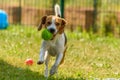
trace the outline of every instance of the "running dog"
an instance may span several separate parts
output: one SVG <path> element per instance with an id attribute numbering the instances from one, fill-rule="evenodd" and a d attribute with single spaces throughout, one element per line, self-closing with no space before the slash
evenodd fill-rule
<path id="1" fill-rule="evenodd" d="M 56 73 L 58 68 L 60 64 L 62 64 L 64 60 L 65 54 L 67 47 L 66 45 L 67 41 L 66 34 L 65 36 L 64 29 L 66 24 L 66 20 L 62 18 L 61 19 L 61 15 L 60 6 L 56 4 L 55 7 L 55 15 L 43 16 L 41 19 L 41 21 L 38 27 L 38 31 L 40 31 L 42 28 L 43 25 L 51 34 L 52 32 L 53 38 L 50 40 L 43 40 L 42 43 L 40 50 L 40 54 L 39 59 L 37 63 L 38 65 L 39 63 L 39 65 L 44 63 L 45 61 L 45 67 L 46 65 L 45 70 L 45 77 L 48 77 L 49 76 L 48 65 L 51 55 L 52 56 L 56 57 L 56 59 L 54 65 L 51 67 L 50 72 L 50 76 Z"/>

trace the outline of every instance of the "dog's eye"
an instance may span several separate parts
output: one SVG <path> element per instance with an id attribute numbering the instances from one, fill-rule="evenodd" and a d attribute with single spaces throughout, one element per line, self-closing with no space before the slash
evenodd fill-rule
<path id="1" fill-rule="evenodd" d="M 58 26 L 61 24 L 57 22 L 56 21 L 55 25 Z"/>
<path id="2" fill-rule="evenodd" d="M 48 25 L 52 24 L 50 23 L 52 22 L 47 22 Z"/>

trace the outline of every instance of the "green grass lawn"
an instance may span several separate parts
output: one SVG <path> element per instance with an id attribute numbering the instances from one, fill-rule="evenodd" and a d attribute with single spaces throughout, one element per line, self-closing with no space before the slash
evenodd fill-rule
<path id="1" fill-rule="evenodd" d="M 65 58 L 65 62 L 59 68 L 59 70 L 58 77 L 54 76 L 47 79 L 50 80 L 83 80 L 85 79 L 92 80 L 96 78 L 102 78 L 100 79 L 107 78 L 120 78 L 120 39 L 118 39 L 110 37 L 99 37 L 95 35 L 89 35 L 85 33 L 78 33 L 76 32 L 72 33 L 68 31 L 67 30 L 68 43 L 68 47 Z M 36 28 L 34 27 L 27 27 L 16 25 L 12 25 L 6 30 L 0 30 L 0 80 L 45 80 L 44 75 L 43 77 L 44 71 L 44 65 L 37 65 L 36 63 L 38 59 L 40 46 L 41 42 L 41 32 L 38 32 Z M 27 58 L 31 58 L 34 60 L 34 64 L 31 66 L 27 66 L 25 65 L 25 61 Z M 54 60 L 54 58 L 53 57 L 50 63 L 50 67 L 53 64 Z"/>

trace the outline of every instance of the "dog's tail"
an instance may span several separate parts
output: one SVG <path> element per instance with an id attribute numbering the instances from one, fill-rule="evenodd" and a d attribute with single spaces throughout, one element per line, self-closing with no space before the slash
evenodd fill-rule
<path id="1" fill-rule="evenodd" d="M 59 17 L 61 17 L 61 14 L 60 7 L 57 3 L 55 6 L 55 15 Z"/>

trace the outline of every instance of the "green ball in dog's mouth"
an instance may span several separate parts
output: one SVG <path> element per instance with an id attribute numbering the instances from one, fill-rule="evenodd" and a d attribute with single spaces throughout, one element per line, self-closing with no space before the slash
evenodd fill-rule
<path id="1" fill-rule="evenodd" d="M 51 33 L 46 29 L 44 29 L 41 35 L 44 40 L 51 40 L 53 36 L 52 33 Z"/>

